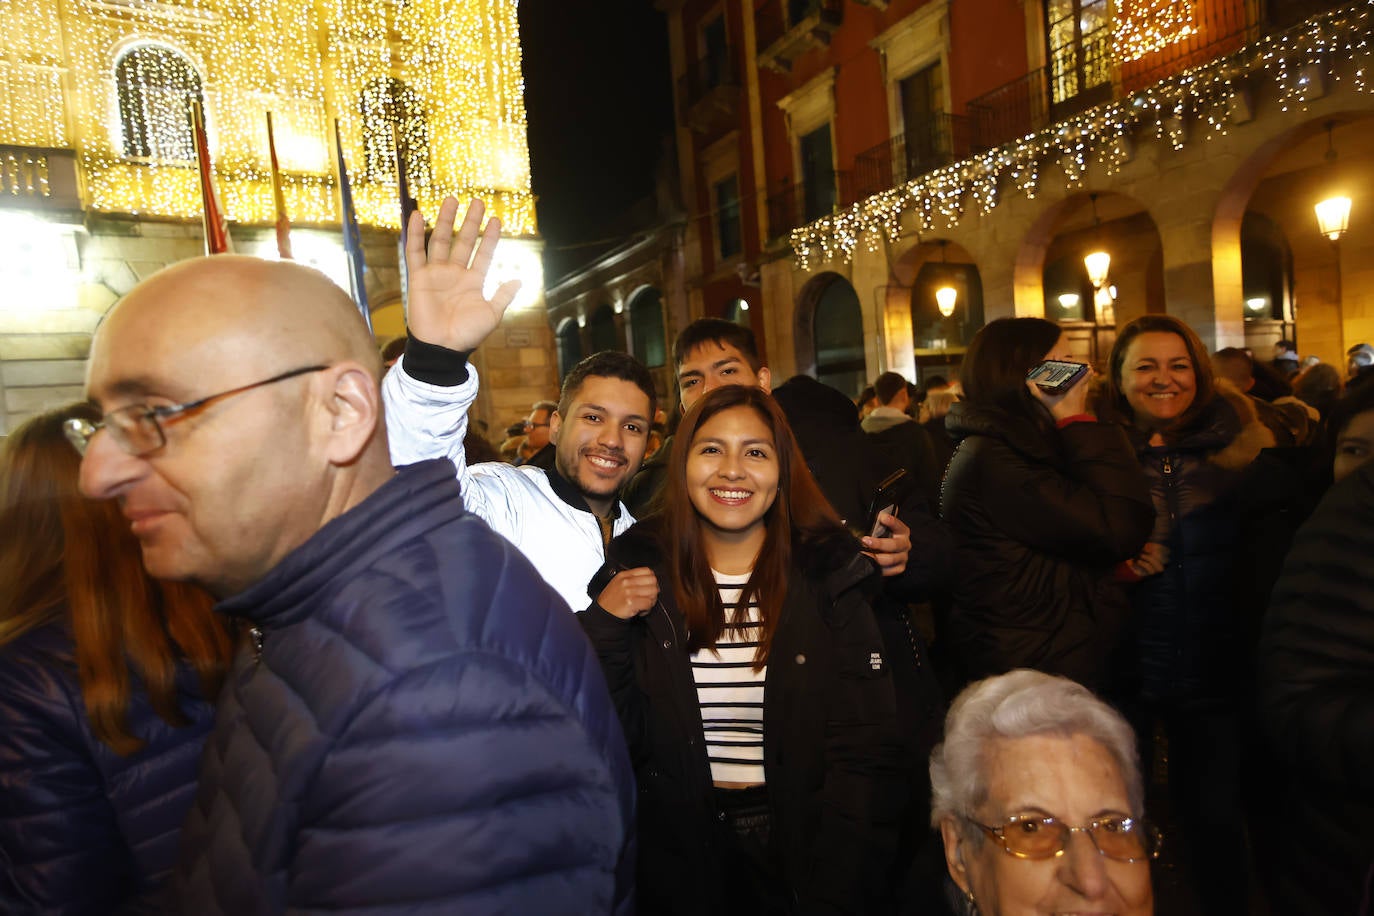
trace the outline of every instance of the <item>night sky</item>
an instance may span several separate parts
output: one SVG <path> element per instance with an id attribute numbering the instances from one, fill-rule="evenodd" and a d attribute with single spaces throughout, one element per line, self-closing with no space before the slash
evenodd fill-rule
<path id="1" fill-rule="evenodd" d="M 520 0 L 519 8 L 533 184 L 540 230 L 546 241 L 546 282 L 551 282 L 597 253 L 595 248 L 567 247 L 629 233 L 636 220 L 627 213 L 636 203 L 652 195 L 664 139 L 672 137 L 673 121 L 666 21 L 650 0 Z"/>

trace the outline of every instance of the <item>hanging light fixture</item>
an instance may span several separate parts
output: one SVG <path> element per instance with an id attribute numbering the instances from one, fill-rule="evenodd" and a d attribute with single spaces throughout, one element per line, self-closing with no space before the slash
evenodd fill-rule
<path id="1" fill-rule="evenodd" d="M 1101 289 L 1107 282 L 1111 259 L 1110 254 L 1103 249 L 1099 248 L 1084 256 L 1084 262 L 1090 282 L 1095 289 Z M 1089 196 L 1092 208 L 1093 222 L 1100 243 L 1100 222 L 1096 209 L 1097 194 L 1092 192 Z"/>
<path id="2" fill-rule="evenodd" d="M 1074 309 L 1078 307 L 1081 300 L 1079 294 L 1075 293 L 1063 293 L 1057 297 L 1060 307 L 1066 311 Z"/>
<path id="3" fill-rule="evenodd" d="M 935 296 L 940 313 L 943 317 L 948 318 L 952 316 L 955 309 L 957 297 L 957 290 L 951 286 L 943 286 L 935 290 Z"/>
<path id="4" fill-rule="evenodd" d="M 1348 196 L 1336 195 L 1319 202 L 1314 206 L 1320 233 L 1333 242 L 1338 241 L 1348 228 L 1352 201 Z M 1336 121 L 1327 121 L 1325 126 L 1328 134 L 1328 148 L 1325 157 L 1329 170 L 1333 168 L 1336 157 L 1333 142 L 1333 132 Z"/>
<path id="5" fill-rule="evenodd" d="M 935 290 L 935 297 L 940 314 L 946 318 L 950 318 L 954 314 L 957 298 L 957 290 L 948 283 L 949 275 L 948 266 L 942 268 L 942 275 L 946 280 L 945 284 Z M 942 239 L 940 242 L 942 255 L 941 264 L 947 265 L 946 253 L 948 241 Z"/>

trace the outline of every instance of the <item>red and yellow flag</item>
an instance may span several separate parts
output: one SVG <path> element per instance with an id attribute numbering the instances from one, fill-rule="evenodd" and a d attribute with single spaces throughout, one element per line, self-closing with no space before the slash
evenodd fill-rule
<path id="1" fill-rule="evenodd" d="M 194 145 L 202 195 L 205 250 L 207 255 L 230 252 L 227 222 L 213 182 L 212 166 L 208 146 L 208 141 L 201 102 L 197 99 L 191 104 L 191 117 Z"/>
<path id="2" fill-rule="evenodd" d="M 271 175 L 276 215 L 275 223 L 278 252 L 282 259 L 292 259 L 290 239 L 290 222 L 286 212 L 283 188 L 275 145 L 272 117 L 271 112 L 267 112 L 267 128 L 269 147 Z"/>

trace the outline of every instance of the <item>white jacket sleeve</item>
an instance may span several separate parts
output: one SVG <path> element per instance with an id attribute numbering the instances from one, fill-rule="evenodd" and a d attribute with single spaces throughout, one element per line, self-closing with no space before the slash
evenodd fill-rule
<path id="1" fill-rule="evenodd" d="M 518 470 L 498 462 L 483 463 L 471 468 L 467 467 L 463 443 L 468 424 L 467 413 L 477 396 L 479 380 L 477 370 L 469 364 L 467 380 L 458 386 L 438 386 L 417 380 L 403 372 L 404 356 L 383 378 L 382 390 L 391 461 L 395 467 L 435 458 L 449 458 L 455 465 L 465 508 L 484 519 L 494 530 L 512 540 L 520 536 L 522 494 L 518 479 L 507 479 Z"/>

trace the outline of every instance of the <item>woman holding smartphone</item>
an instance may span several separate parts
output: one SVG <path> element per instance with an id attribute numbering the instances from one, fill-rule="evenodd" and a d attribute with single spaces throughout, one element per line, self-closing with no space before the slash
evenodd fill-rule
<path id="1" fill-rule="evenodd" d="M 601 599 L 579 615 L 600 659 L 621 716 L 639 785 L 639 901 L 643 913 L 883 912 L 901 791 L 893 688 L 867 596 L 878 575 L 816 487 L 779 408 L 768 394 L 754 387 L 728 386 L 712 391 L 687 412 L 673 443 L 663 512 L 612 541 L 606 565 L 588 590 Z"/>
<path id="2" fill-rule="evenodd" d="M 942 635 L 962 683 L 1023 667 L 1068 676 L 1094 689 L 1103 689 L 1128 618 L 1128 603 L 1113 575 L 1118 564 L 1137 557 L 1151 529 L 1154 514 L 1149 489 L 1126 435 L 1118 426 L 1099 423 L 1087 406 L 1091 373 L 1066 373 L 1068 386 L 1047 392 L 1026 376 L 1046 360 L 1076 362 L 1058 325 L 1038 317 L 994 320 L 979 331 L 968 349 L 961 373 L 965 399 L 951 406 L 946 426 L 958 444 L 943 481 L 941 513 L 956 538 L 953 605 Z"/>

